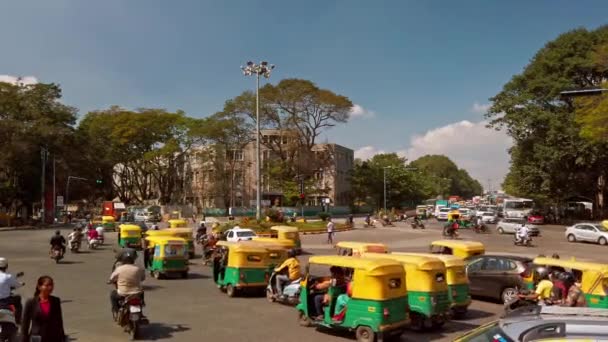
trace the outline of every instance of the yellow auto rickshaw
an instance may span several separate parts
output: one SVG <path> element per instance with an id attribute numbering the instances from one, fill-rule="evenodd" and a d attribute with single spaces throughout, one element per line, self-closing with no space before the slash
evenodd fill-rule
<path id="1" fill-rule="evenodd" d="M 101 221 L 102 226 L 103 226 L 105 231 L 116 231 L 116 227 L 115 218 L 112 216 L 102 216 Z"/>
<path id="2" fill-rule="evenodd" d="M 466 271 L 466 265 L 463 259 L 452 255 L 448 255 L 425 253 L 403 253 L 395 252 L 394 255 L 416 255 L 436 258 L 442 261 L 446 268 L 446 282 L 448 286 L 448 294 L 450 301 L 450 307 L 454 317 L 461 318 L 466 315 L 468 307 L 471 303 L 471 299 L 469 285 L 469 280 Z"/>
<path id="3" fill-rule="evenodd" d="M 367 341 L 384 340 L 401 335 L 408 323 L 407 310 L 407 291 L 404 270 L 401 264 L 392 260 L 384 259 L 373 260 L 343 256 L 311 256 L 305 277 L 301 283 L 300 302 L 296 307 L 298 312 L 300 325 L 321 327 L 334 330 L 354 330 L 358 341 Z M 329 303 L 321 311 L 322 320 L 314 319 L 319 313 L 315 312 L 314 296 L 329 296 Z M 331 280 L 326 294 L 311 291 L 316 283 L 327 280 Z M 325 270 L 333 268 L 334 278 L 326 277 L 312 277 L 315 270 L 321 267 Z M 339 274 L 352 274 L 352 278 L 346 279 L 342 277 L 338 278 Z M 350 283 L 350 294 L 348 289 Z"/>
<path id="4" fill-rule="evenodd" d="M 352 256 L 359 257 L 366 253 L 389 253 L 388 248 L 385 244 L 379 243 L 358 242 L 344 241 L 340 241 L 335 246 L 337 250 L 337 255 L 348 256 Z"/>
<path id="5" fill-rule="evenodd" d="M 481 242 L 465 240 L 438 240 L 432 242 L 430 246 L 430 252 L 433 254 L 442 254 L 453 255 L 465 259 L 472 256 L 485 254 L 485 246 Z"/>
<path id="6" fill-rule="evenodd" d="M 188 257 L 187 242 L 183 239 L 177 237 L 167 236 L 149 236 L 145 238 L 144 262 L 146 270 L 150 272 L 152 276 L 158 279 L 174 275 L 178 275 L 184 278 L 188 278 Z"/>
<path id="7" fill-rule="evenodd" d="M 287 250 L 292 249 L 296 250 L 297 254 L 301 252 L 301 242 L 300 242 L 298 229 L 296 227 L 284 226 L 275 226 L 271 228 L 271 233 L 270 237 L 254 236 L 251 240 L 255 241 L 273 244 L 276 245 L 281 246 Z"/>
<path id="8" fill-rule="evenodd" d="M 193 233 L 193 228 L 168 228 L 170 229 L 156 230 L 151 230 L 146 233 L 149 236 L 172 236 L 181 238 L 187 241 L 188 248 L 188 254 L 190 258 L 195 258 L 195 247 Z"/>
<path id="9" fill-rule="evenodd" d="M 533 260 L 534 265 L 546 267 L 550 269 L 556 269 L 562 271 L 572 272 L 575 278 L 581 281 L 581 289 L 585 296 L 587 307 L 594 308 L 604 308 L 608 309 L 608 264 L 604 264 L 591 262 L 581 262 L 573 259 L 569 260 L 544 257 L 538 257 Z"/>
<path id="10" fill-rule="evenodd" d="M 216 250 L 213 261 L 213 274 L 214 280 L 220 290 L 225 290 L 228 296 L 233 297 L 239 294 L 240 291 L 249 290 L 255 290 L 265 294 L 266 287 L 268 283 L 269 275 L 269 250 L 263 246 L 257 246 L 249 243 L 218 241 L 216 245 Z"/>
<path id="11" fill-rule="evenodd" d="M 405 270 L 406 278 L 406 284 L 408 292 L 408 301 L 410 313 L 411 328 L 415 330 L 422 330 L 423 328 L 440 327 L 446 322 L 449 316 L 450 304 L 448 293 L 448 286 L 446 280 L 446 268 L 443 262 L 435 257 L 429 257 L 417 255 L 406 255 L 374 253 L 367 253 L 363 255 L 363 259 L 383 259 L 387 258 L 399 262 Z"/>
<path id="12" fill-rule="evenodd" d="M 188 225 L 186 220 L 182 219 L 170 219 L 169 221 L 168 219 L 169 227 L 170 228 L 187 228 Z"/>
<path id="13" fill-rule="evenodd" d="M 284 248 L 284 246 L 279 245 L 268 242 L 249 240 L 251 241 L 240 241 L 239 243 L 245 245 L 249 245 L 249 244 L 253 246 L 262 247 L 268 250 L 269 254 L 268 255 L 268 265 L 271 273 L 274 269 L 276 267 L 283 263 L 288 257 L 287 249 Z"/>
<path id="14" fill-rule="evenodd" d="M 427 219 L 428 217 L 428 207 L 425 205 L 420 205 L 416 207 L 416 216 L 421 219 Z"/>
<path id="15" fill-rule="evenodd" d="M 127 247 L 136 249 L 140 249 L 142 246 L 142 230 L 140 226 L 131 224 L 121 224 L 119 227 L 118 239 L 118 243 L 121 247 L 125 248 Z"/>

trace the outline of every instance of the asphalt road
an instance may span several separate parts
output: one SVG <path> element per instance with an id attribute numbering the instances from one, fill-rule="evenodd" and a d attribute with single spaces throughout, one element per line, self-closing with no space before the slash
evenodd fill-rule
<path id="1" fill-rule="evenodd" d="M 190 279 L 160 280 L 146 279 L 146 313 L 152 323 L 143 329 L 143 339 L 147 341 L 316 341 L 346 341 L 354 339 L 351 335 L 336 335 L 298 326 L 295 311 L 292 307 L 269 303 L 263 298 L 229 298 L 218 290 L 212 281 L 210 269 L 201 265 L 200 260 L 196 259 L 192 261 Z M 56 282 L 55 294 L 62 299 L 66 330 L 72 341 L 119 341 L 128 340 L 128 336 L 112 322 L 109 306 L 109 294 L 111 287 L 105 284 L 111 268 L 116 234 L 108 233 L 106 237 L 106 245 L 99 250 L 77 254 L 68 254 L 61 264 L 56 264 L 48 258 L 48 240 L 52 234 L 51 230 L 38 231 L 20 231 L 0 232 L 0 255 L 9 259 L 9 270 L 13 272 L 24 271 L 26 286 L 18 291 L 24 298 L 32 296 L 37 277 L 44 274 L 52 276 Z M 607 247 L 589 244 L 568 243 L 563 236 L 563 228 L 546 226 L 541 228 L 542 237 L 534 239 L 536 247 L 514 247 L 511 235 L 478 234 L 468 231 L 462 233 L 462 239 L 475 239 L 483 242 L 489 252 L 514 253 L 535 256 L 541 253 L 548 255 L 559 253 L 562 258 L 574 256 L 578 259 L 596 260 L 606 253 Z M 336 240 L 384 242 L 394 251 L 426 251 L 430 241 L 440 238 L 439 224 L 429 222 L 426 230 L 413 230 L 407 224 L 399 223 L 394 227 L 362 229 L 337 234 Z M 402 341 L 450 341 L 463 332 L 496 318 L 503 308 L 499 304 L 475 300 L 466 319 L 447 323 L 441 331 L 423 334 L 408 332 L 402 336 Z M 302 237 L 304 250 L 313 254 L 333 254 L 333 248 L 325 242 L 325 235 L 307 235 Z"/>

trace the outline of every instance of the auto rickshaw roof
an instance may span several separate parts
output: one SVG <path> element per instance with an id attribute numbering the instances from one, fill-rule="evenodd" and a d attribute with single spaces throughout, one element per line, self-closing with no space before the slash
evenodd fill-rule
<path id="1" fill-rule="evenodd" d="M 186 244 L 187 242 L 185 239 L 177 237 L 167 236 L 149 236 L 144 239 L 146 240 L 155 243 L 159 244 L 168 243 L 175 243 Z"/>
<path id="2" fill-rule="evenodd" d="M 380 247 L 384 247 L 382 248 L 388 249 L 388 248 L 385 244 L 381 243 L 358 242 L 353 241 L 341 241 L 336 244 L 336 247 L 345 248 L 357 249 L 369 246 Z"/>
<path id="3" fill-rule="evenodd" d="M 463 240 L 436 240 L 430 244 L 433 245 L 443 246 L 451 248 L 456 248 L 469 251 L 480 250 L 485 250 L 485 247 L 483 243 L 477 241 Z"/>
<path id="4" fill-rule="evenodd" d="M 370 275 L 376 275 L 373 271 L 381 271 L 382 268 L 398 266 L 402 268 L 402 265 L 398 262 L 390 259 L 372 258 L 368 259 L 355 257 L 330 255 L 328 256 L 313 256 L 309 258 L 309 263 L 314 264 L 319 264 L 323 265 L 344 267 L 358 269 L 362 269 L 368 271 Z"/>
<path id="5" fill-rule="evenodd" d="M 238 252 L 264 253 L 268 253 L 268 249 L 263 246 L 256 246 L 250 243 L 235 242 L 229 241 L 218 241 L 215 246 L 223 246 L 228 248 L 233 251 Z"/>
<path id="6" fill-rule="evenodd" d="M 590 270 L 604 272 L 608 272 L 608 264 L 604 264 L 591 262 L 581 261 L 577 261 L 573 259 L 559 259 L 547 257 L 538 257 L 533 259 L 533 263 L 537 265 L 548 266 L 557 266 L 571 269 L 582 270 L 580 271 Z"/>
<path id="7" fill-rule="evenodd" d="M 119 227 L 121 231 L 124 230 L 128 231 L 130 230 L 134 231 L 135 230 L 141 231 L 142 229 L 140 226 L 132 224 L 121 224 Z"/>
<path id="8" fill-rule="evenodd" d="M 181 227 L 177 228 L 170 228 L 166 229 L 167 231 L 175 233 L 191 233 L 193 232 L 193 228 Z"/>
<path id="9" fill-rule="evenodd" d="M 170 219 L 166 222 L 172 223 L 171 222 L 183 223 L 187 223 L 187 221 L 183 219 Z"/>
<path id="10" fill-rule="evenodd" d="M 272 251 L 280 250 L 282 251 L 286 251 L 285 246 L 271 242 L 263 241 L 251 240 L 247 240 L 249 241 L 240 241 L 237 243 L 241 244 L 246 245 L 251 245 L 254 247 L 262 247 Z M 236 243 L 236 242 L 230 242 L 232 243 Z"/>
<path id="11" fill-rule="evenodd" d="M 101 220 L 108 221 L 115 221 L 115 218 L 112 216 L 103 216 L 102 215 Z"/>
<path id="12" fill-rule="evenodd" d="M 444 263 L 439 259 L 435 257 L 430 257 L 418 255 L 396 254 L 370 253 L 366 253 L 363 257 L 378 258 L 387 258 L 391 260 L 395 260 L 401 264 L 408 264 L 416 266 L 418 269 L 423 270 L 444 269 L 445 267 Z"/>
<path id="13" fill-rule="evenodd" d="M 440 260 L 444 263 L 446 267 L 456 267 L 460 266 L 464 267 L 466 265 L 463 259 L 459 257 L 452 255 L 441 254 L 423 253 L 415 253 L 399 252 L 395 252 L 390 254 L 399 255 L 416 255 L 435 258 Z"/>
<path id="14" fill-rule="evenodd" d="M 269 229 L 273 230 L 285 232 L 299 232 L 299 230 L 297 227 L 287 226 L 274 226 Z"/>

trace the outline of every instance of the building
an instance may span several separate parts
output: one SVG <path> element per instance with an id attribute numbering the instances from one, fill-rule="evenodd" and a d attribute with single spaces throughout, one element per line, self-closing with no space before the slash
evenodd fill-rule
<path id="1" fill-rule="evenodd" d="M 327 198 L 332 206 L 345 206 L 350 204 L 350 195 L 351 187 L 350 176 L 354 162 L 354 150 L 335 144 L 317 144 L 309 151 L 305 151 L 297 141 L 298 137 L 295 132 L 276 130 L 261 130 L 262 138 L 260 146 L 260 155 L 262 164 L 261 177 L 261 198 L 263 207 L 283 205 L 285 196 L 271 173 L 272 163 L 281 162 L 283 156 L 300 155 L 303 165 L 294 166 L 309 180 L 306 184 L 312 184 L 314 189 L 306 189 L 307 205 L 320 205 Z M 184 194 L 185 202 L 199 208 L 255 207 L 256 203 L 256 144 L 254 140 L 245 144 L 242 149 L 219 152 L 224 154 L 219 159 L 214 150 L 207 146 L 195 149 L 190 153 L 185 166 Z"/>

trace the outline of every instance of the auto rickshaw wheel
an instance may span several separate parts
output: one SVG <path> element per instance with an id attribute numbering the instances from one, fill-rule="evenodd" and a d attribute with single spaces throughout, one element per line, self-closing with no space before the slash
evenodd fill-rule
<path id="1" fill-rule="evenodd" d="M 158 271 L 153 271 L 153 277 L 156 279 L 162 279 L 162 274 Z"/>
<path id="2" fill-rule="evenodd" d="M 356 330 L 356 338 L 358 342 L 374 342 L 376 337 L 374 332 L 370 327 L 364 326 L 358 326 Z"/>
<path id="3" fill-rule="evenodd" d="M 299 310 L 298 313 L 298 322 L 300 326 L 306 327 L 310 327 L 312 324 L 311 320 L 310 319 L 303 311 Z"/>
<path id="4" fill-rule="evenodd" d="M 424 326 L 425 318 L 424 316 L 417 313 L 412 312 L 410 315 L 411 322 L 410 324 L 410 328 L 415 331 L 419 331 L 423 330 Z"/>
<path id="5" fill-rule="evenodd" d="M 227 285 L 226 286 L 226 293 L 228 296 L 229 297 L 235 297 L 237 292 L 235 288 L 230 284 L 229 284 Z"/>

